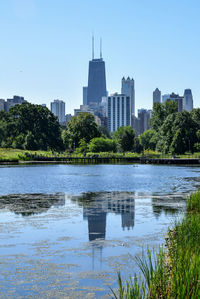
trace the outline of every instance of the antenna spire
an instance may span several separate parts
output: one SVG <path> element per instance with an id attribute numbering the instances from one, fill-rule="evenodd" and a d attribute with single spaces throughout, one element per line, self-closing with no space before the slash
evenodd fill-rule
<path id="1" fill-rule="evenodd" d="M 92 59 L 94 59 L 94 33 L 92 36 Z"/>
<path id="2" fill-rule="evenodd" d="M 100 57 L 102 60 L 102 38 L 100 38 Z"/>

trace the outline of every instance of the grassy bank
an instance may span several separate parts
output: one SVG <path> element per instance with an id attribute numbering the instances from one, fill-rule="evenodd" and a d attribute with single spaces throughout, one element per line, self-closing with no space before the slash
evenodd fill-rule
<path id="1" fill-rule="evenodd" d="M 138 154 L 138 153 L 127 152 L 123 153 L 103 152 L 97 153 L 88 152 L 85 154 L 76 152 L 70 153 L 66 151 L 61 153 L 49 151 L 35 151 L 23 150 L 8 148 L 0 148 L 0 162 L 17 162 L 22 161 L 33 160 L 37 161 L 37 159 L 40 160 L 47 158 L 54 158 L 56 161 L 56 158 L 72 157 L 83 158 L 83 157 L 90 158 L 98 155 L 99 158 L 111 158 L 115 159 L 122 158 L 140 158 L 144 156 L 150 158 L 172 158 L 171 154 L 168 154 L 164 155 L 160 153 L 152 151 L 147 151 L 147 150 L 142 153 Z M 187 154 L 180 156 L 176 156 L 179 158 L 199 158 L 199 153 L 190 154 L 185 153 Z"/>
<path id="2" fill-rule="evenodd" d="M 169 230 L 166 246 L 167 250 L 161 248 L 159 253 L 157 254 L 148 250 L 146 254 L 144 252 L 141 258 L 137 258 L 137 262 L 143 274 L 144 279 L 135 277 L 123 285 L 120 275 L 119 274 L 118 281 L 119 288 L 117 293 L 113 293 L 116 298 L 168 298 L 190 298 L 195 299 L 200 298 L 200 191 L 190 195 L 187 201 L 187 209 L 185 217 L 180 223 L 176 223 L 173 230 Z"/>

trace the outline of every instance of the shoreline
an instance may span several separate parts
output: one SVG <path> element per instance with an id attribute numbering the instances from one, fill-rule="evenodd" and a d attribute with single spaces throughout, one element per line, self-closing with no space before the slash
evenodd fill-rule
<path id="1" fill-rule="evenodd" d="M 192 158 L 150 158 L 140 157 L 142 158 L 137 157 L 131 158 L 133 157 L 123 157 L 119 158 L 113 157 L 104 157 L 106 158 L 98 157 L 88 157 L 84 158 L 80 157 L 76 157 L 54 158 L 55 157 L 48 158 L 44 158 L 40 157 L 39 159 L 35 160 L 0 160 L 0 165 L 22 165 L 31 164 L 35 165 L 40 164 L 77 164 L 81 165 L 88 164 L 129 164 L 133 163 L 144 164 L 170 165 L 194 165 L 199 166 L 200 164 L 200 159 Z"/>

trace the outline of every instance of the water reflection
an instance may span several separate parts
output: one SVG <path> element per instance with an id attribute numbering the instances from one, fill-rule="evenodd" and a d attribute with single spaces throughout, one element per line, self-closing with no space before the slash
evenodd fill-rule
<path id="1" fill-rule="evenodd" d="M 155 216 L 158 219 L 161 215 L 163 212 L 166 216 L 169 215 L 175 215 L 181 212 L 185 209 L 185 200 L 183 194 L 182 196 L 178 196 L 174 197 L 175 196 L 169 197 L 164 196 L 162 197 L 152 197 L 152 209 Z"/>
<path id="2" fill-rule="evenodd" d="M 72 200 L 78 202 L 79 205 L 83 207 L 83 219 L 88 221 L 88 225 L 89 241 L 93 241 L 97 239 L 105 239 L 106 235 L 106 219 L 108 213 L 113 213 L 121 216 L 121 226 L 123 229 L 133 229 L 134 225 L 135 211 L 135 201 L 133 192 L 100 192 L 98 193 L 87 193 L 77 197 L 73 197 Z"/>

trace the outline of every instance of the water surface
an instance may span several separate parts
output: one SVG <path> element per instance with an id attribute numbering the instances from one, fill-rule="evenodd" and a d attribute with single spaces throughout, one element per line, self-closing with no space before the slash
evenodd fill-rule
<path id="1" fill-rule="evenodd" d="M 75 298 L 106 298 L 110 295 L 109 287 L 116 287 L 116 271 L 121 271 L 123 278 L 128 277 L 138 271 L 134 257 L 141 254 L 142 248 L 146 248 L 147 244 L 151 247 L 156 247 L 164 241 L 168 226 L 173 224 L 174 219 L 182 217 L 185 207 L 185 196 L 199 186 L 199 167 L 188 167 L 141 165 L 94 165 L 84 166 L 62 165 L 0 167 L 0 298 L 27 298 L 31 297 L 50 298 L 62 298 L 66 297 Z"/>

